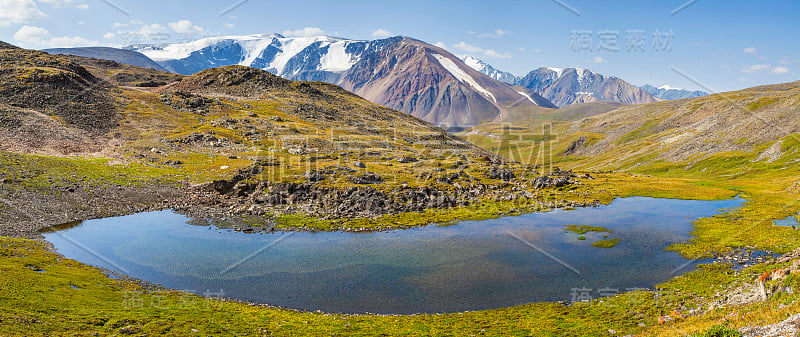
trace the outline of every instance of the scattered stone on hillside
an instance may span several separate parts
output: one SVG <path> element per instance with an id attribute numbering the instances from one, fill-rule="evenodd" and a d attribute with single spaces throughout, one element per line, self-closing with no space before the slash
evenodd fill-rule
<path id="1" fill-rule="evenodd" d="M 531 182 L 534 189 L 541 189 L 553 187 L 562 187 L 573 183 L 569 177 L 551 177 L 546 175 L 537 177 Z"/>
<path id="2" fill-rule="evenodd" d="M 461 178 L 461 174 L 454 172 L 453 173 L 447 174 L 436 179 L 437 182 L 447 184 L 453 184 L 453 183 Z M 463 170 L 461 173 L 464 174 Z"/>
<path id="3" fill-rule="evenodd" d="M 362 175 L 358 176 L 356 176 L 351 178 L 351 181 L 356 184 L 378 184 L 383 183 L 383 179 L 378 175 L 374 173 L 370 172 L 368 172 Z"/>
<path id="4" fill-rule="evenodd" d="M 766 161 L 766 163 L 772 163 L 780 159 L 784 155 L 783 146 L 783 140 L 779 140 L 771 145 L 771 146 L 761 153 L 760 153 L 758 157 L 752 160 L 754 162 Z"/>
<path id="5" fill-rule="evenodd" d="M 577 152 L 584 147 L 588 139 L 586 136 L 580 136 L 579 138 L 572 142 L 564 152 L 564 154 L 569 155 L 573 154 Z"/>
<path id="6" fill-rule="evenodd" d="M 311 171 L 313 172 L 308 172 L 304 175 L 306 179 L 310 182 L 317 182 L 321 181 L 325 179 L 325 175 L 322 174 L 318 171 Z"/>
<path id="7" fill-rule="evenodd" d="M 411 163 L 416 162 L 419 160 L 415 157 L 411 156 L 402 156 L 397 158 L 396 157 L 396 161 L 400 163 Z"/>
<path id="8" fill-rule="evenodd" d="M 178 166 L 183 165 L 183 162 L 179 160 L 168 160 L 164 162 L 165 165 L 174 166 Z"/>
<path id="9" fill-rule="evenodd" d="M 768 337 L 791 336 L 796 336 L 800 335 L 800 314 L 796 314 L 779 323 L 763 326 L 750 326 L 738 329 L 745 337 Z"/>
<path id="10" fill-rule="evenodd" d="M 486 177 L 492 179 L 496 179 L 500 180 L 509 181 L 515 178 L 515 174 L 511 170 L 497 166 L 492 166 L 490 170 L 487 172 Z"/>
<path id="11" fill-rule="evenodd" d="M 353 163 L 354 166 L 358 168 L 366 168 L 366 166 L 363 162 L 359 161 L 357 161 Z"/>

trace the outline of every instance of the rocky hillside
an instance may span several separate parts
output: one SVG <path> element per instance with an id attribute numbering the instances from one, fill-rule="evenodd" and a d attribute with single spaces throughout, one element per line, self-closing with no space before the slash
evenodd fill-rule
<path id="1" fill-rule="evenodd" d="M 207 69 L 187 77 L 103 60 L 20 49 L 0 49 L 2 100 L 0 114 L 0 202 L 11 211 L 0 214 L 0 233 L 22 226 L 34 230 L 49 223 L 71 220 L 61 214 L 85 217 L 133 212 L 157 206 L 217 216 L 253 216 L 280 219 L 312 215 L 318 222 L 283 225 L 333 229 L 382 228 L 426 224 L 431 220 L 402 214 L 446 210 L 488 201 L 533 199 L 535 189 L 573 184 L 578 178 L 569 171 L 557 171 L 555 177 L 542 177 L 530 166 L 508 163 L 464 140 L 409 114 L 376 105 L 342 88 L 323 82 L 294 82 L 251 67 L 233 66 Z M 447 222 L 468 214 L 484 216 L 497 210 L 474 208 L 460 213 L 440 213 L 436 218 Z M 93 202 L 80 212 L 70 210 L 70 205 L 83 204 L 100 194 L 109 196 L 119 207 Z M 558 200 L 547 207 L 578 205 L 595 202 Z M 5 182 L 36 187 L 32 190 L 7 190 Z M 72 156 L 62 160 L 47 157 L 23 156 L 19 153 Z M 362 220 L 393 216 L 392 220 Z M 359 228 L 346 227 L 354 221 L 360 223 Z M 442 62 L 432 55 L 426 62 Z M 149 200 L 146 194 L 160 190 Z M 450 88 L 458 86 L 451 78 Z M 178 194 L 184 197 L 163 199 Z M 59 198 L 46 197 L 54 192 Z"/>
<path id="2" fill-rule="evenodd" d="M 787 155 L 796 155 L 798 142 L 795 138 L 800 129 L 800 81 L 783 84 L 762 86 L 734 92 L 716 94 L 697 98 L 660 102 L 646 105 L 625 107 L 603 114 L 572 123 L 564 130 L 569 133 L 584 132 L 601 135 L 602 139 L 577 151 L 574 155 L 591 157 L 602 153 L 606 157 L 615 156 L 614 165 L 642 165 L 659 161 L 680 162 L 720 154 L 757 153 L 756 161 L 774 162 Z"/>
<path id="3" fill-rule="evenodd" d="M 694 98 L 631 106 L 613 107 L 590 106 L 566 114 L 568 108 L 526 119 L 515 115 L 513 133 L 504 137 L 501 124 L 489 123 L 474 128 L 467 133 L 467 139 L 489 149 L 500 146 L 500 140 L 510 140 L 512 144 L 504 146 L 532 158 L 540 157 L 540 147 L 545 145 L 550 148 L 554 161 L 564 166 L 582 169 L 641 170 L 664 170 L 678 168 L 682 170 L 701 170 L 705 176 L 719 171 L 727 175 L 758 172 L 767 168 L 780 168 L 800 162 L 800 143 L 797 138 L 800 130 L 800 81 L 782 84 L 770 85 Z M 550 136 L 542 143 L 542 125 L 550 125 Z"/>
<path id="4" fill-rule="evenodd" d="M 324 36 L 300 38 L 286 38 L 274 33 L 246 36 L 214 37 L 183 44 L 161 45 L 139 45 L 128 47 L 150 57 L 171 71 L 188 75 L 209 68 L 231 65 L 243 65 L 265 70 L 288 79 L 322 81 L 338 85 L 377 104 L 408 113 L 431 123 L 445 127 L 463 128 L 491 120 L 501 115 L 510 107 L 529 107 L 532 113 L 543 107 L 554 107 L 550 102 L 532 91 L 501 82 L 476 71 L 445 50 L 411 38 L 397 37 L 372 41 L 349 40 Z"/>
<path id="5" fill-rule="evenodd" d="M 19 49 L 19 47 L 13 45 L 2 41 L 0 41 L 0 49 Z"/>
<path id="6" fill-rule="evenodd" d="M 530 89 L 551 101 L 558 107 L 564 107 L 571 104 L 606 101 L 630 104 L 639 104 L 655 102 L 658 100 L 647 92 L 628 83 L 618 78 L 595 73 L 587 69 L 579 68 L 540 68 L 531 72 L 516 81 L 516 84 Z"/>
<path id="7" fill-rule="evenodd" d="M 113 87 L 97 77 L 80 65 L 65 58 L 37 51 L 20 49 L 1 49 L 0 57 L 0 119 L 6 139 L 1 146 L 6 149 L 47 148 L 56 152 L 84 151 L 94 143 L 91 139 L 105 134 L 116 127 L 121 118 L 114 97 Z"/>
<path id="8" fill-rule="evenodd" d="M 44 49 L 43 51 L 51 54 L 70 55 L 99 59 L 110 60 L 125 64 L 162 71 L 167 71 L 166 69 L 146 56 L 136 51 L 107 47 L 81 47 L 79 48 L 64 48 Z"/>

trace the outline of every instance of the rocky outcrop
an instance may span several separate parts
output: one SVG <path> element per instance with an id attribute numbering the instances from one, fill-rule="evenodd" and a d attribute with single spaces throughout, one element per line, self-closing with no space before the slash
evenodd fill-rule
<path id="1" fill-rule="evenodd" d="M 444 174 L 417 177 L 425 181 L 431 180 L 432 185 L 415 187 L 403 186 L 388 189 L 380 185 L 384 180 L 376 174 L 369 172 L 358 173 L 346 167 L 333 167 L 305 173 L 306 182 L 279 183 L 255 179 L 263 172 L 263 165 L 257 165 L 241 170 L 231 178 L 193 186 L 186 201 L 178 209 L 190 212 L 197 205 L 221 209 L 220 214 L 262 216 L 270 214 L 300 213 L 327 219 L 348 218 L 375 218 L 383 215 L 425 211 L 429 209 L 446 209 L 470 205 L 483 200 L 506 200 L 533 199 L 534 195 L 521 187 L 529 183 L 537 189 L 563 186 L 575 183 L 571 171 L 555 171 L 553 177 L 541 176 L 529 182 L 518 179 L 510 169 L 494 165 L 490 168 L 487 175 L 494 179 L 505 180 L 504 184 L 483 184 L 476 181 L 463 171 Z M 353 183 L 364 186 L 337 187 L 321 184 L 329 177 L 349 177 Z M 564 204 L 563 206 L 587 206 L 582 204 Z M 449 187 L 434 187 L 435 183 L 444 184 Z"/>
<path id="2" fill-rule="evenodd" d="M 568 148 L 564 151 L 564 154 L 569 155 L 574 154 L 584 147 L 586 144 L 587 140 L 588 140 L 586 136 L 580 136 L 579 138 L 572 142 Z"/>

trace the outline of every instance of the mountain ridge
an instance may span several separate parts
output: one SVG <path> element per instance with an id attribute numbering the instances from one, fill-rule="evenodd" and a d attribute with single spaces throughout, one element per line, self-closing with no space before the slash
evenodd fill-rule
<path id="1" fill-rule="evenodd" d="M 448 128 L 463 128 L 491 120 L 502 114 L 509 105 L 528 107 L 534 112 L 542 108 L 556 107 L 546 99 L 533 92 L 521 91 L 508 84 L 488 77 L 466 65 L 458 58 L 445 50 L 410 37 L 399 36 L 370 41 L 345 39 L 326 36 L 287 38 L 277 34 L 255 34 L 251 35 L 212 37 L 181 44 L 153 45 L 134 45 L 125 48 L 141 52 L 171 71 L 187 74 L 214 67 L 233 65 L 242 65 L 264 70 L 291 80 L 322 81 L 338 85 L 375 103 L 408 113 L 432 123 Z"/>
<path id="2" fill-rule="evenodd" d="M 599 74 L 584 68 L 569 68 L 541 67 L 530 72 L 524 76 L 519 76 L 499 70 L 484 61 L 465 55 L 462 59 L 467 64 L 483 74 L 507 83 L 528 88 L 547 99 L 560 108 L 573 104 L 607 101 L 629 104 L 640 104 L 654 102 L 658 100 L 642 89 L 616 77 Z"/>
<path id="3" fill-rule="evenodd" d="M 599 74 L 584 68 L 564 68 L 544 67 L 537 69 L 518 79 L 515 84 L 531 89 L 549 100 L 559 107 L 564 107 L 572 104 L 605 101 L 610 101 L 628 104 L 639 104 L 656 102 L 657 99 L 642 89 L 638 88 L 627 82 L 616 77 Z"/>
<path id="4" fill-rule="evenodd" d="M 43 49 L 42 51 L 52 54 L 70 55 L 100 59 L 110 60 L 125 64 L 162 71 L 167 71 L 166 69 L 145 55 L 135 51 L 109 47 L 78 47 L 76 48 L 59 48 Z"/>
<path id="5" fill-rule="evenodd" d="M 709 93 L 702 91 L 692 91 L 680 88 L 675 88 L 668 85 L 657 87 L 647 84 L 638 87 L 646 91 L 655 97 L 664 100 L 673 100 L 705 96 L 709 95 Z"/>

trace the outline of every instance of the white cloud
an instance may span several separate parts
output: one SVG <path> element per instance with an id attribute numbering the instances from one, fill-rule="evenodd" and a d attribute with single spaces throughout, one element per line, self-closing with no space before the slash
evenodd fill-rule
<path id="1" fill-rule="evenodd" d="M 44 13 L 40 11 L 35 1 L 33 0 L 4 0 L 0 2 L 0 26 L 9 26 L 13 24 L 27 23 L 31 23 L 46 17 Z"/>
<path id="2" fill-rule="evenodd" d="M 482 38 L 500 38 L 511 35 L 511 33 L 505 30 L 497 29 L 490 33 L 477 33 L 473 31 L 467 33 L 472 34 L 477 34 L 477 37 Z"/>
<path id="3" fill-rule="evenodd" d="M 441 42 L 437 42 L 433 45 L 435 46 L 443 49 L 447 49 L 447 48 L 446 44 L 440 41 Z"/>
<path id="4" fill-rule="evenodd" d="M 743 49 L 744 52 L 753 55 L 757 55 L 758 52 L 757 51 L 756 47 L 748 47 Z"/>
<path id="5" fill-rule="evenodd" d="M 38 0 L 41 2 L 47 3 L 56 6 L 64 6 L 69 4 L 73 2 L 75 0 Z"/>
<path id="6" fill-rule="evenodd" d="M 78 36 L 70 37 L 66 36 L 60 37 L 51 37 L 50 32 L 45 29 L 38 27 L 26 25 L 22 27 L 13 35 L 14 39 L 25 44 L 32 45 L 38 47 L 47 47 L 51 48 L 60 47 L 69 47 L 84 46 L 97 45 L 98 41 L 89 40 Z"/>
<path id="7" fill-rule="evenodd" d="M 483 52 L 484 56 L 495 58 L 510 58 L 512 57 L 510 53 L 500 53 L 494 50 L 486 50 Z"/>
<path id="8" fill-rule="evenodd" d="M 786 67 L 780 67 L 780 66 L 772 69 L 771 71 L 773 74 L 777 74 L 780 75 L 785 74 L 789 72 L 789 69 Z"/>
<path id="9" fill-rule="evenodd" d="M 481 54 L 485 57 L 496 58 L 510 58 L 512 57 L 510 53 L 501 53 L 494 50 L 489 50 L 485 49 L 475 46 L 473 46 L 462 41 L 452 47 L 456 49 L 467 53 L 474 54 Z"/>
<path id="10" fill-rule="evenodd" d="M 484 52 L 484 49 L 479 47 L 473 46 L 462 41 L 455 45 L 453 47 L 459 50 L 470 53 L 480 53 Z"/>
<path id="11" fill-rule="evenodd" d="M 160 24 L 145 24 L 140 27 L 137 31 L 133 31 L 135 34 L 147 36 L 159 34 L 164 34 L 167 30 L 167 28 Z"/>
<path id="12" fill-rule="evenodd" d="M 228 28 L 235 28 L 235 25 L 231 23 L 227 23 L 223 25 L 225 26 L 223 27 Z"/>
<path id="13" fill-rule="evenodd" d="M 65 7 L 71 7 L 85 10 L 90 7 L 86 4 L 82 4 L 80 0 L 37 0 L 40 2 L 49 4 L 56 8 Z"/>
<path id="14" fill-rule="evenodd" d="M 758 64 L 747 67 L 744 67 L 742 70 L 743 73 L 752 73 L 767 72 L 778 75 L 781 75 L 789 73 L 790 69 L 786 67 L 780 66 L 774 67 L 769 64 Z"/>
<path id="15" fill-rule="evenodd" d="M 118 45 L 126 45 L 142 43 L 161 43 L 169 41 L 172 38 L 192 39 L 205 33 L 204 29 L 193 24 L 187 20 L 182 20 L 164 25 L 156 23 L 146 24 L 140 21 L 132 20 L 127 23 L 120 23 L 118 22 L 111 25 L 117 30 L 104 34 L 104 39 L 113 40 L 117 40 Z"/>
<path id="16" fill-rule="evenodd" d="M 38 43 L 49 38 L 51 34 L 47 30 L 39 27 L 29 26 L 25 25 L 18 30 L 13 36 L 15 40 L 22 42 Z"/>
<path id="17" fill-rule="evenodd" d="M 283 35 L 289 37 L 303 37 L 318 36 L 325 35 L 325 33 L 322 29 L 315 27 L 307 27 L 297 30 L 287 30 L 283 32 Z"/>
<path id="18" fill-rule="evenodd" d="M 200 34 L 204 33 L 204 29 L 196 25 L 193 25 L 191 21 L 187 20 L 180 20 L 177 22 L 169 23 L 167 24 L 171 29 L 177 33 L 182 34 Z"/>
<path id="19" fill-rule="evenodd" d="M 772 66 L 768 64 L 757 64 L 749 67 L 745 67 L 742 71 L 745 73 L 753 73 L 757 72 L 770 71 L 772 68 Z"/>
<path id="20" fill-rule="evenodd" d="M 384 29 L 377 29 L 372 33 L 372 37 L 375 38 L 387 38 L 395 35 L 394 34 L 394 33 Z"/>
<path id="21" fill-rule="evenodd" d="M 587 61 L 587 62 L 597 64 L 606 63 L 607 61 L 601 57 L 600 56 L 596 56 L 588 60 Z"/>

